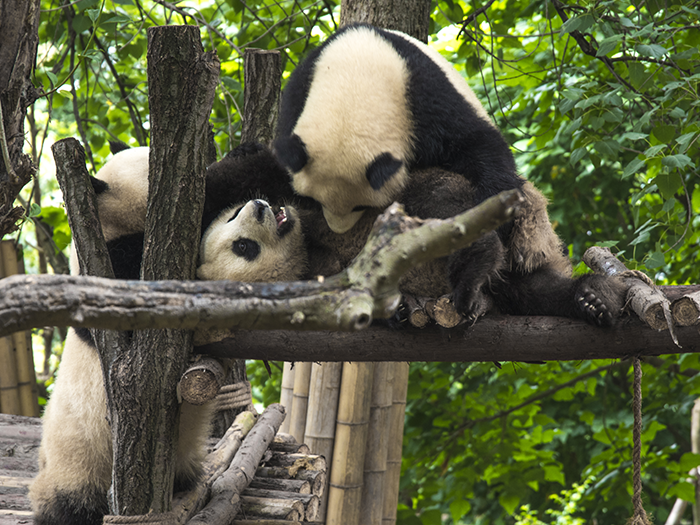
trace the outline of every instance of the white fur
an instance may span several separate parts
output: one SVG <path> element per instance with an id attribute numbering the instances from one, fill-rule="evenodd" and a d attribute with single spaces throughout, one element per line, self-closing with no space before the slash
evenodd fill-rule
<path id="1" fill-rule="evenodd" d="M 78 337 L 72 327 L 68 332 L 54 389 L 43 416 L 43 433 L 40 451 L 40 471 L 30 488 L 29 496 L 35 512 L 52 507 L 59 493 L 68 493 L 75 504 L 89 506 L 93 502 L 86 501 L 95 491 L 106 494 L 111 484 L 112 456 L 112 436 L 107 420 L 106 399 L 101 368 L 97 351 Z M 108 183 L 110 189 L 97 196 L 98 211 L 106 242 L 124 235 L 144 231 L 148 190 L 148 148 L 135 148 L 122 151 L 112 157 L 97 174 L 98 178 Z M 204 456 L 214 403 L 198 406 L 183 403 L 180 415 L 180 430 L 175 466 L 176 475 L 192 478 Z M 74 247 L 71 245 L 71 274 L 78 274 L 78 265 Z"/>
<path id="2" fill-rule="evenodd" d="M 293 174 L 293 187 L 297 193 L 313 198 L 322 204 L 324 216 L 330 228 L 337 233 L 344 233 L 352 228 L 362 215 L 362 211 L 352 211 L 357 206 L 383 208 L 392 202 L 407 183 L 407 166 L 412 162 L 414 133 L 411 110 L 407 103 L 406 92 L 409 80 L 409 67 L 390 42 L 369 27 L 357 27 L 346 31 L 325 48 L 315 61 L 310 89 L 303 110 L 293 131 L 304 143 L 310 161 L 298 172 Z M 403 33 L 390 31 L 416 47 L 438 66 L 455 89 L 475 111 L 478 117 L 493 126 L 491 119 L 463 77 L 434 49 Z M 387 152 L 404 164 L 379 190 L 372 189 L 366 177 L 366 169 L 377 156 Z"/>
<path id="3" fill-rule="evenodd" d="M 306 256 L 300 222 L 296 210 L 290 206 L 285 207 L 287 214 L 294 223 L 292 230 L 282 237 L 278 232 L 278 225 L 274 213 L 267 202 L 258 200 L 266 206 L 261 222 L 255 216 L 255 200 L 226 209 L 207 229 L 200 244 L 200 265 L 197 271 L 197 278 L 211 280 L 225 279 L 245 282 L 291 280 L 298 279 L 305 269 Z M 242 238 L 250 239 L 260 244 L 260 254 L 255 260 L 250 261 L 232 252 L 232 242 Z M 240 211 L 234 220 L 229 221 L 239 209 Z"/>
<path id="4" fill-rule="evenodd" d="M 407 179 L 406 162 L 411 160 L 412 146 L 411 114 L 406 99 L 406 86 L 408 82 L 408 70 L 404 61 L 388 41 L 369 28 L 361 27 L 346 32 L 325 48 L 316 61 L 313 78 L 304 109 L 293 131 L 306 145 L 310 161 L 302 170 L 293 176 L 293 186 L 296 192 L 313 198 L 321 203 L 329 226 L 337 233 L 342 233 L 352 227 L 363 213 L 351 211 L 357 206 L 383 207 L 389 204 L 405 185 Z M 378 192 L 371 188 L 366 177 L 366 168 L 376 157 L 387 151 L 399 160 L 404 161 L 404 167 Z"/>
<path id="5" fill-rule="evenodd" d="M 98 210 L 105 241 L 108 242 L 119 237 L 144 231 L 148 196 L 149 147 L 139 147 L 123 150 L 113 156 L 96 174 L 96 178 L 105 182 L 109 185 L 109 189 L 96 197 Z M 79 264 L 73 244 L 71 242 L 70 257 L 71 274 L 79 275 Z"/>

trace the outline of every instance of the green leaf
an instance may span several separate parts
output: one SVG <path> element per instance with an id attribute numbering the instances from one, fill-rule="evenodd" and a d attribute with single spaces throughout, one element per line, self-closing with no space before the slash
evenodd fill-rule
<path id="1" fill-rule="evenodd" d="M 693 484 L 685 481 L 681 481 L 669 490 L 668 495 L 670 497 L 676 497 L 681 499 L 692 503 L 695 502 L 695 488 Z"/>
<path id="2" fill-rule="evenodd" d="M 88 9 L 85 11 L 94 25 L 95 21 L 96 22 L 99 17 L 100 13 L 100 9 Z"/>
<path id="3" fill-rule="evenodd" d="M 622 39 L 622 35 L 614 35 L 610 37 L 603 40 L 600 44 L 596 54 L 597 57 L 605 56 L 614 50 L 617 45 Z"/>
<path id="4" fill-rule="evenodd" d="M 681 169 L 687 167 L 687 166 L 694 167 L 694 164 L 691 159 L 687 156 L 683 154 L 679 154 L 675 155 L 671 155 L 667 156 L 662 159 L 662 164 L 668 167 Z"/>
<path id="5" fill-rule="evenodd" d="M 646 164 L 644 159 L 635 158 L 626 166 L 624 170 L 622 176 L 622 180 L 630 176 L 638 171 Z"/>
<path id="6" fill-rule="evenodd" d="M 661 143 L 669 144 L 674 138 L 677 130 L 677 126 L 667 125 L 657 125 L 652 131 L 652 135 L 656 137 Z"/>
<path id="7" fill-rule="evenodd" d="M 654 181 L 658 188 L 661 194 L 665 199 L 669 199 L 675 196 L 675 194 L 682 186 L 682 182 L 680 176 L 675 172 L 668 173 L 661 173 L 655 177 Z"/>
<path id="8" fill-rule="evenodd" d="M 634 48 L 640 55 L 660 59 L 669 52 L 662 46 L 656 44 L 639 44 Z"/>
<path id="9" fill-rule="evenodd" d="M 456 523 L 471 510 L 471 505 L 469 501 L 463 499 L 459 499 L 451 503 L 449 507 L 453 522 Z"/>
<path id="10" fill-rule="evenodd" d="M 442 525 L 442 512 L 438 509 L 431 509 L 423 512 L 420 516 L 420 520 L 423 525 Z"/>
<path id="11" fill-rule="evenodd" d="M 512 515 L 517 508 L 522 498 L 516 494 L 503 492 L 499 497 L 499 502 L 504 509 L 508 515 Z"/>
<path id="12" fill-rule="evenodd" d="M 688 452 L 682 455 L 679 461 L 680 468 L 681 472 L 688 472 L 692 469 L 696 467 L 700 466 L 700 454 Z"/>
<path id="13" fill-rule="evenodd" d="M 40 206 L 36 203 L 32 203 L 29 212 L 28 217 L 32 218 L 41 215 L 42 210 Z"/>
<path id="14" fill-rule="evenodd" d="M 561 30 L 566 33 L 570 33 L 576 31 L 585 32 L 595 21 L 591 14 L 584 14 L 584 15 L 569 19 L 566 23 L 562 25 Z"/>
<path id="15" fill-rule="evenodd" d="M 564 486 L 565 482 L 564 474 L 560 467 L 555 465 L 544 466 L 544 476 L 545 480 L 559 483 Z"/>
<path id="16" fill-rule="evenodd" d="M 584 157 L 587 153 L 587 149 L 585 147 L 581 147 L 576 149 L 572 152 L 570 156 L 570 160 L 571 164 L 575 164 Z"/>
<path id="17" fill-rule="evenodd" d="M 665 264 L 665 260 L 663 252 L 652 252 L 646 259 L 644 263 L 646 268 L 650 270 L 655 270 L 661 267 Z"/>

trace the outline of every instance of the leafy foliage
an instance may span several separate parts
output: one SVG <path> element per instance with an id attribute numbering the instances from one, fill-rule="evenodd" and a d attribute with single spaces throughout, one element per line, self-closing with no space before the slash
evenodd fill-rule
<path id="1" fill-rule="evenodd" d="M 697 163 L 700 156 L 700 6 L 698 1 L 652 0 L 634 5 L 618 0 L 563 2 L 540 0 L 439 0 L 432 5 L 431 42 L 465 75 L 514 148 L 521 171 L 551 198 L 550 216 L 575 259 L 593 242 L 613 245 L 630 267 L 644 270 L 660 283 L 679 284 L 700 282 L 700 181 Z M 631 368 L 628 363 L 581 362 L 577 363 L 517 364 L 420 363 L 412 364 L 407 412 L 399 524 L 614 523 L 631 516 Z M 304 54 L 338 26 L 339 2 L 332 0 L 279 1 L 206 0 L 171 3 L 161 0 L 42 0 L 39 55 L 35 81 L 48 94 L 30 111 L 27 141 L 40 162 L 46 142 L 78 133 L 86 147 L 91 170 L 97 170 L 109 154 L 108 140 L 147 145 L 149 126 L 146 66 L 147 28 L 161 24 L 194 24 L 200 27 L 205 49 L 217 52 L 223 71 L 211 119 L 219 157 L 238 143 L 242 100 L 242 48 L 281 49 L 286 77 Z M 644 449 L 642 453 L 646 510 L 663 522 L 675 498 L 693 499 L 693 489 L 685 479 L 700 457 L 689 452 L 689 413 L 700 388 L 698 355 L 684 355 L 648 360 L 644 366 Z M 44 161 L 36 185 L 24 198 L 34 205 L 30 218 L 53 232 L 53 240 L 33 239 L 31 226 L 21 230 L 25 244 L 39 243 L 41 251 L 25 250 L 31 260 L 46 257 L 57 272 L 69 234 L 59 203 L 54 200 L 56 185 Z M 274 365 L 272 379 L 259 362 L 248 366 L 255 393 L 265 404 L 278 398 L 280 372 Z"/>

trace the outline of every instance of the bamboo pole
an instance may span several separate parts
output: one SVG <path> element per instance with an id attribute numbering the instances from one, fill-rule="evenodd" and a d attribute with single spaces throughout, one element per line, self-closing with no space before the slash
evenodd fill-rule
<path id="1" fill-rule="evenodd" d="M 387 455 L 387 471 L 385 477 L 382 524 L 387 525 L 395 524 L 398 502 L 403 438 L 404 420 L 408 385 L 409 367 L 408 363 L 396 362 L 394 366 L 394 377 L 392 399 L 392 405 L 390 413 L 390 428 Z"/>
<path id="2" fill-rule="evenodd" d="M 326 457 L 329 462 L 332 460 L 338 402 L 342 370 L 342 362 L 313 363 L 311 373 L 309 403 L 305 433 L 305 441 L 312 453 Z M 319 511 L 319 519 L 324 520 L 328 499 L 328 483 L 330 478 L 326 477 L 322 493 Z"/>
<path id="3" fill-rule="evenodd" d="M 280 404 L 286 408 L 287 415 L 280 428 L 280 432 L 285 433 L 289 433 L 291 424 L 291 418 L 293 417 L 292 406 L 294 381 L 295 370 L 292 366 L 292 362 L 284 362 L 282 379 Z"/>
<path id="4" fill-rule="evenodd" d="M 385 476 L 387 467 L 387 457 L 390 426 L 390 414 L 393 403 L 393 386 L 395 366 L 393 362 L 380 362 L 375 364 L 374 376 L 370 406 L 369 426 L 364 465 L 364 475 L 362 492 L 361 521 L 362 525 L 381 525 L 383 516 L 383 504 Z"/>
<path id="5" fill-rule="evenodd" d="M 11 413 L 35 417 L 39 415 L 38 397 L 31 344 L 31 340 L 26 331 L 14 332 L 11 337 L 4 338 L 14 357 L 14 367 L 15 380 L 20 411 Z M 16 249 L 13 241 L 9 240 L 0 241 L 0 255 L 2 270 L 0 278 L 23 273 L 23 269 L 18 262 Z M 5 387 L 4 381 L 0 381 L 0 389 Z M 12 378 L 8 377 L 10 381 L 7 385 L 12 388 Z"/>
<path id="6" fill-rule="evenodd" d="M 291 419 L 289 433 L 300 443 L 304 443 L 304 434 L 306 423 L 307 412 L 309 393 L 309 387 L 312 362 L 296 362 L 295 369 Z"/>
<path id="7" fill-rule="evenodd" d="M 16 361 L 11 336 L 0 337 L 0 412 L 15 415 L 21 415 L 21 407 L 17 382 L 16 367 Z M 2 256 L 3 251 L 0 251 L 0 278 L 6 277 L 4 258 Z M 1 241 L 0 247 L 4 245 L 7 241 Z"/>
<path id="8" fill-rule="evenodd" d="M 12 338 L 9 336 L 0 338 L 0 409 L 3 413 L 17 415 L 21 415 L 21 406 L 17 381 L 17 374 L 15 354 L 12 344 Z"/>
<path id="9" fill-rule="evenodd" d="M 336 430 L 331 471 L 326 521 L 326 525 L 360 525 L 360 509 L 362 492 L 364 459 L 367 437 L 372 384 L 374 371 L 374 363 L 366 362 L 343 363 Z"/>

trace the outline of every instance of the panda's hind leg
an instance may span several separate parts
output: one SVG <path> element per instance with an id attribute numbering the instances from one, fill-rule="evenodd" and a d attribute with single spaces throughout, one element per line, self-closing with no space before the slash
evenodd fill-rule
<path id="1" fill-rule="evenodd" d="M 529 273 L 507 272 L 504 280 L 495 284 L 494 298 L 499 309 L 504 313 L 515 315 L 530 315 L 559 316 L 582 319 L 591 324 L 602 326 L 612 326 L 616 321 L 624 305 L 625 287 L 619 280 L 599 275 L 587 275 L 574 279 L 548 266 L 543 266 Z"/>
<path id="2" fill-rule="evenodd" d="M 486 289 L 490 289 L 495 282 L 500 281 L 504 258 L 504 247 L 495 230 L 484 236 L 465 249 L 457 251 L 448 258 L 448 273 L 453 296 L 453 301 L 457 311 L 469 319 L 474 320 L 486 313 L 492 304 L 491 300 L 486 296 Z"/>
<path id="3" fill-rule="evenodd" d="M 575 301 L 580 317 L 592 324 L 603 326 L 610 326 L 614 325 L 625 304 L 627 288 L 619 279 L 595 274 L 583 276 L 576 280 Z"/>
<path id="4" fill-rule="evenodd" d="M 65 491 L 59 490 L 52 493 L 35 508 L 34 525 L 101 525 L 103 521 L 103 516 L 109 513 L 107 498 L 103 490 L 96 487 L 92 489 L 85 487 L 79 491 Z"/>

